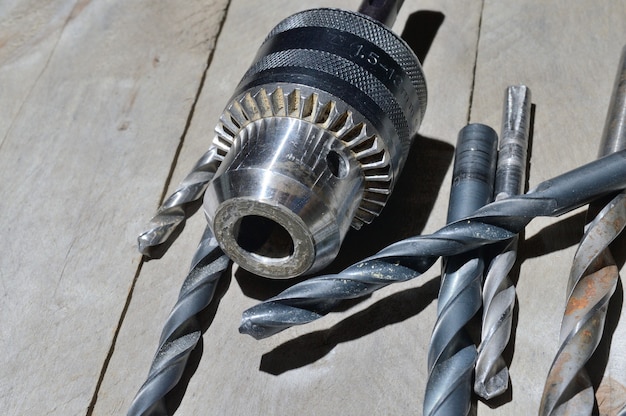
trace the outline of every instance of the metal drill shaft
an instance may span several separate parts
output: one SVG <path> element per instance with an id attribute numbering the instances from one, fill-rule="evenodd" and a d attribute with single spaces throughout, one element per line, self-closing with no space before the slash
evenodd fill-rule
<path id="1" fill-rule="evenodd" d="M 490 244 L 509 240 L 520 232 L 536 216 L 558 216 L 586 204 L 599 197 L 626 188 L 626 151 L 621 151 L 587 164 L 540 184 L 528 194 L 515 196 L 488 204 L 474 213 L 471 217 L 449 224 L 433 234 L 409 238 L 390 245 L 373 256 L 351 266 L 338 274 L 314 278 L 295 285 L 276 296 L 244 312 L 240 332 L 249 334 L 258 339 L 268 337 L 292 326 L 308 323 L 323 316 L 342 300 L 356 298 L 373 292 L 392 283 L 405 281 L 419 276 L 431 267 L 440 256 L 451 256 Z"/>
<path id="2" fill-rule="evenodd" d="M 517 258 L 518 235 L 510 240 L 495 246 L 494 250 L 498 253 L 490 262 L 483 286 L 483 309 L 481 339 L 475 370 L 475 378 L 474 391 L 482 398 L 489 399 L 503 393 L 508 387 L 509 373 L 502 354 L 510 339 L 513 309 L 515 304 L 515 288 L 508 276 Z M 522 193 L 524 188 L 530 123 L 531 99 L 530 91 L 525 85 L 508 87 L 505 94 L 505 101 L 496 175 L 495 199 L 499 200 Z"/>
<path id="3" fill-rule="evenodd" d="M 138 247 L 140 252 L 145 255 L 150 256 L 151 249 L 167 241 L 176 229 L 187 217 L 185 209 L 189 204 L 202 198 L 208 184 L 212 179 L 223 157 L 219 155 L 216 147 L 211 147 L 196 163 L 189 174 L 182 181 L 177 188 L 163 203 L 159 208 L 156 215 L 150 220 L 146 230 L 138 236 Z"/>
<path id="4" fill-rule="evenodd" d="M 195 316 L 207 307 L 212 300 L 219 280 L 228 267 L 230 261 L 220 248 L 210 229 L 207 227 L 192 261 L 192 266 L 183 284 L 177 301 L 167 319 L 162 332 L 157 351 L 152 363 L 147 379 L 136 395 L 127 414 L 135 416 L 144 415 L 167 414 L 163 398 L 179 382 L 190 354 L 197 344 L 201 336 L 197 321 Z"/>
<path id="5" fill-rule="evenodd" d="M 424 398 L 424 415 L 467 415 L 471 407 L 472 375 L 477 355 L 476 348 L 466 328 L 468 323 L 481 307 L 481 289 L 484 266 L 481 250 L 477 249 L 466 253 L 445 258 L 438 300 L 437 320 L 432 333 L 428 356 L 429 375 Z M 468 216 L 491 200 L 492 196 L 496 162 L 497 135 L 490 127 L 479 124 L 473 124 L 462 128 L 457 143 L 447 222 L 453 222 Z"/>
<path id="6" fill-rule="evenodd" d="M 540 407 L 540 415 L 591 414 L 595 403 L 593 386 L 585 366 L 601 340 L 609 301 L 616 288 L 619 277 L 619 271 L 608 246 L 619 235 L 626 225 L 626 192 L 622 191 L 603 207 L 591 203 L 587 215 L 600 211 L 587 226 L 573 260 L 568 285 L 568 296 L 560 333 L 560 346 L 548 374 Z M 607 117 L 602 142 L 600 148 L 600 156 L 626 148 L 626 46 L 622 53 Z"/>
<path id="7" fill-rule="evenodd" d="M 398 13 L 405 0 L 363 0 L 357 11 L 362 14 L 367 15 L 379 21 L 389 27 L 391 27 L 395 21 Z"/>

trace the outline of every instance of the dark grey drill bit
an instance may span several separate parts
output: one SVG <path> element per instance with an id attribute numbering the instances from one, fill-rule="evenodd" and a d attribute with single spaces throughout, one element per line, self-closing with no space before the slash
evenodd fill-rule
<path id="1" fill-rule="evenodd" d="M 191 269 L 184 282 L 177 301 L 167 319 L 162 332 L 157 351 L 154 358 L 146 381 L 140 388 L 133 401 L 128 412 L 128 416 L 151 415 L 162 415 L 167 413 L 163 398 L 180 380 L 190 354 L 195 347 L 201 336 L 196 318 L 197 314 L 208 306 L 213 298 L 219 279 L 228 267 L 230 261 L 219 247 L 210 229 L 207 227 L 192 261 Z"/>
<path id="2" fill-rule="evenodd" d="M 510 339 L 513 309 L 515 304 L 515 288 L 508 276 L 517 258 L 518 237 L 516 236 L 510 240 L 494 247 L 498 254 L 490 262 L 483 286 L 483 308 L 481 342 L 478 348 L 478 356 L 475 369 L 474 391 L 483 398 L 489 399 L 503 393 L 508 387 L 509 373 L 502 354 Z M 525 85 L 507 87 L 505 95 L 502 129 L 498 154 L 494 200 L 499 200 L 523 193 L 527 161 L 527 151 L 530 125 L 531 97 L 530 91 Z"/>
<path id="3" fill-rule="evenodd" d="M 540 415 L 592 414 L 595 402 L 593 386 L 585 366 L 596 349 L 602 338 L 609 301 L 616 288 L 619 277 L 619 270 L 608 246 L 619 235 L 626 225 L 626 192 L 623 191 L 605 204 L 591 203 L 587 215 L 593 219 L 588 223 L 574 258 L 568 284 L 568 296 L 560 333 L 560 346 L 548 374 L 540 407 Z M 626 46 L 622 53 L 606 120 L 599 155 L 601 157 L 609 153 L 626 148 Z"/>
<path id="4" fill-rule="evenodd" d="M 143 254 L 149 256 L 152 248 L 166 242 L 179 225 L 185 220 L 187 215 L 185 209 L 189 204 L 202 198 L 208 184 L 212 179 L 223 158 L 218 152 L 218 148 L 213 146 L 198 160 L 190 172 L 178 186 L 176 190 L 165 200 L 147 226 L 146 230 L 138 236 L 138 249 Z"/>
<path id="5" fill-rule="evenodd" d="M 444 263 L 437 307 L 437 319 L 432 334 L 428 356 L 428 367 L 429 373 L 423 407 L 425 415 L 467 415 L 471 407 L 472 377 L 477 355 L 476 347 L 465 327 L 481 307 L 481 290 L 484 267 L 484 261 L 480 248 L 462 254 L 444 258 Z M 448 223 L 467 217 L 492 199 L 496 163 L 497 134 L 490 127 L 480 124 L 470 124 L 460 131 L 457 143 L 447 219 Z"/>
<path id="6" fill-rule="evenodd" d="M 268 300 L 247 310 L 243 314 L 240 332 L 248 334 L 258 339 L 268 337 L 292 326 L 308 323 L 323 316 L 342 300 L 360 297 L 373 292 L 392 283 L 405 281 L 419 276 L 431 267 L 440 256 L 451 256 L 490 244 L 508 240 L 515 236 L 536 216 L 558 216 L 586 204 L 599 197 L 626 188 L 626 151 L 621 151 L 587 164 L 540 184 L 531 192 L 491 203 L 475 212 L 472 216 L 447 225 L 433 234 L 409 238 L 390 245 L 375 255 L 351 266 L 338 274 L 318 277 L 297 284 Z"/>

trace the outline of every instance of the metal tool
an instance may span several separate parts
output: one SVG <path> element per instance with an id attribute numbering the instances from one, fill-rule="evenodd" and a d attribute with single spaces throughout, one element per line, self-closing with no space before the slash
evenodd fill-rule
<path id="1" fill-rule="evenodd" d="M 432 333 L 428 356 L 428 369 L 429 373 L 424 400 L 424 415 L 430 416 L 441 415 L 467 415 L 471 405 L 471 400 L 473 372 L 477 354 L 475 345 L 465 327 L 481 307 L 481 290 L 484 267 L 484 261 L 479 248 L 465 253 L 444 258 L 442 277 L 437 306 L 437 319 Z M 457 221 L 469 215 L 492 200 L 496 163 L 497 133 L 485 124 L 470 124 L 460 131 L 457 142 L 447 219 L 448 223 Z"/>
<path id="2" fill-rule="evenodd" d="M 158 348 L 152 363 L 147 379 L 139 390 L 129 408 L 128 415 L 133 416 L 161 414 L 168 414 L 164 401 L 165 396 L 180 380 L 190 354 L 197 344 L 201 336 L 201 332 L 195 316 L 210 304 L 214 296 L 219 279 L 227 269 L 230 262 L 227 256 L 223 253 L 209 228 L 207 227 L 192 261 L 191 269 L 184 281 L 177 301 L 167 319 L 162 332 Z"/>
<path id="3" fill-rule="evenodd" d="M 490 244 L 508 240 L 518 234 L 535 216 L 558 216 L 586 204 L 599 197 L 626 188 L 626 150 L 617 152 L 541 183 L 527 194 L 512 197 L 491 203 L 476 211 L 471 217 L 451 223 L 430 235 L 411 237 L 388 246 L 375 255 L 351 266 L 338 274 L 318 277 L 296 284 L 275 297 L 244 311 L 240 331 L 259 339 L 268 337 L 292 326 L 307 323 L 320 318 L 327 313 L 342 300 L 360 297 L 373 292 L 392 283 L 405 281 L 419 276 L 431 267 L 440 256 L 451 256 Z"/>
<path id="4" fill-rule="evenodd" d="M 513 309 L 515 305 L 515 287 L 508 276 L 517 258 L 518 235 L 509 240 L 494 246 L 493 250 L 497 253 L 490 262 L 483 286 L 482 300 L 483 306 L 481 337 L 475 369 L 474 391 L 483 398 L 490 399 L 505 392 L 509 383 L 509 372 L 502 355 L 510 339 Z M 527 152 L 529 136 L 531 108 L 531 92 L 525 85 L 507 87 L 505 95 L 502 128 L 498 153 L 494 193 L 496 201 L 520 194 L 524 191 L 527 162 Z"/>
<path id="5" fill-rule="evenodd" d="M 300 12 L 282 21 L 269 34 L 220 117 L 212 147 L 173 194 L 165 202 L 139 239 L 140 251 L 150 254 L 150 247 L 163 243 L 185 218 L 184 206 L 204 195 L 204 208 L 209 224 L 224 251 L 243 268 L 260 275 L 273 278 L 287 278 L 318 270 L 334 259 L 350 226 L 358 228 L 374 219 L 384 207 L 404 164 L 412 139 L 421 123 L 426 106 L 426 87 L 420 63 L 408 45 L 385 25 L 393 23 L 402 1 L 363 1 L 358 12 L 330 9 L 317 9 Z"/>
<path id="6" fill-rule="evenodd" d="M 619 279 L 619 271 L 608 245 L 626 228 L 626 191 L 622 191 L 608 202 L 589 204 L 588 217 L 593 219 L 588 223 L 574 258 L 567 289 L 568 297 L 561 325 L 559 349 L 548 373 L 540 407 L 540 415 L 591 414 L 594 408 L 594 388 L 585 366 L 601 341 L 609 301 L 615 290 Z M 600 157 L 619 150 L 626 149 L 626 46 L 622 52 L 608 112 L 599 153 Z"/>
<path id="7" fill-rule="evenodd" d="M 187 217 L 186 207 L 201 198 L 204 194 L 207 185 L 213 177 L 223 158 L 219 154 L 216 147 L 211 147 L 196 163 L 189 174 L 182 181 L 177 188 L 162 204 L 158 209 L 156 214 L 150 221 L 146 229 L 138 238 L 138 249 L 143 254 L 150 257 L 154 248 L 166 242 Z"/>

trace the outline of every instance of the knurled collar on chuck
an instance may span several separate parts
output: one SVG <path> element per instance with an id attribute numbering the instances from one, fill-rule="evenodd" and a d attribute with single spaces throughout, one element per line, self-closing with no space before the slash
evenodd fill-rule
<path id="1" fill-rule="evenodd" d="M 356 228 L 373 220 L 384 207 L 406 158 L 412 140 L 422 120 L 426 105 L 426 87 L 419 62 L 406 43 L 382 24 L 362 14 L 334 9 L 317 9 L 298 13 L 286 19 L 270 32 L 221 117 L 217 127 L 214 142 L 223 161 L 208 189 L 205 199 L 205 210 L 210 224 L 225 251 L 246 269 L 270 277 L 289 277 L 320 269 L 334 259 L 350 225 Z M 261 232 L 265 236 L 252 243 L 240 235 Z M 284 248 L 278 252 L 267 247 L 278 242 Z"/>

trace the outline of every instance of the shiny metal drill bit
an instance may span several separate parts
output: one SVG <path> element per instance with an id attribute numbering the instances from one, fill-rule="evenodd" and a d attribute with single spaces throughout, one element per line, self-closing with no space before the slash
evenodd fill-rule
<path id="1" fill-rule="evenodd" d="M 559 349 L 548 373 L 540 407 L 540 415 L 592 414 L 595 402 L 593 386 L 585 366 L 596 349 L 602 338 L 609 301 L 616 288 L 619 277 L 619 271 L 612 254 L 609 249 L 609 244 L 619 235 L 626 225 L 626 192 L 622 191 L 605 205 L 591 204 L 588 211 L 588 216 L 598 213 L 588 224 L 574 257 L 567 290 L 568 296 L 565 310 L 561 325 Z M 626 148 L 626 46 L 622 53 L 606 121 L 599 156 Z"/>
<path id="2" fill-rule="evenodd" d="M 143 255 L 150 256 L 152 248 L 166 242 L 177 228 L 187 217 L 185 209 L 189 204 L 202 198 L 208 184 L 212 179 L 223 158 L 219 153 L 217 147 L 213 146 L 198 160 L 192 169 L 178 186 L 176 190 L 166 199 L 158 209 L 156 214 L 150 221 L 145 230 L 138 236 L 138 249 Z"/>
<path id="3" fill-rule="evenodd" d="M 491 261 L 484 281 L 482 298 L 483 308 L 481 338 L 475 370 L 474 391 L 481 397 L 489 399 L 501 394 L 508 388 L 509 375 L 507 366 L 503 358 L 502 354 L 510 339 L 512 323 L 512 315 L 516 297 L 513 283 L 508 276 L 517 258 L 518 235 L 511 239 L 494 247 L 497 253 Z M 496 173 L 495 200 L 500 200 L 523 192 L 527 162 L 527 152 L 529 136 L 531 107 L 531 92 L 525 85 L 507 87 L 505 101 Z"/>
<path id="4" fill-rule="evenodd" d="M 167 414 L 163 398 L 180 380 L 190 354 L 197 344 L 201 336 L 201 332 L 196 319 L 196 315 L 207 307 L 212 300 L 219 280 L 228 267 L 230 260 L 221 250 L 210 229 L 207 227 L 192 261 L 192 266 L 181 288 L 178 299 L 167 319 L 160 338 L 159 345 L 151 366 L 147 379 L 136 394 L 127 415 L 137 416 L 142 415 Z"/>
<path id="5" fill-rule="evenodd" d="M 301 282 L 264 302 L 244 311 L 240 331 L 259 339 L 268 337 L 292 326 L 308 323 L 323 316 L 342 300 L 356 298 L 373 292 L 389 284 L 408 280 L 419 276 L 430 268 L 440 256 L 452 256 L 486 245 L 508 240 L 515 236 L 536 216 L 558 216 L 586 204 L 599 197 L 626 188 L 626 151 L 620 151 L 543 182 L 527 194 L 515 196 L 491 203 L 475 212 L 472 216 L 449 224 L 432 234 L 408 238 L 388 246 L 376 254 L 347 268 L 338 274 L 326 275 Z"/>
<path id="6" fill-rule="evenodd" d="M 476 348 L 466 328 L 468 323 L 481 308 L 481 290 L 484 267 L 484 261 L 480 248 L 462 254 L 444 258 L 440 291 L 438 296 L 437 319 L 432 333 L 428 355 L 428 376 L 423 407 L 425 416 L 446 415 L 467 415 L 471 407 L 472 377 L 477 355 Z M 449 224 L 469 215 L 492 200 L 496 162 L 497 133 L 485 124 L 470 124 L 460 131 L 457 143 L 447 220 Z"/>

